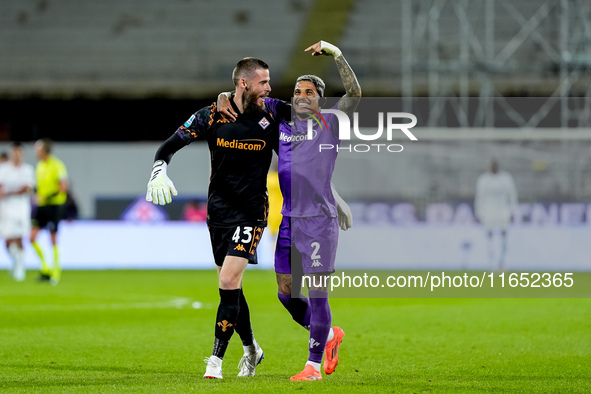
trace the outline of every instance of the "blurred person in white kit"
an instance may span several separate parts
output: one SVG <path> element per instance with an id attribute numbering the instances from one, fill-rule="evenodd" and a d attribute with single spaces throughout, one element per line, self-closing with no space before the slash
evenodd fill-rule
<path id="1" fill-rule="evenodd" d="M 500 231 L 502 240 L 501 243 L 500 252 L 496 264 L 498 271 L 504 271 L 505 267 L 505 260 L 507 248 L 507 230 L 513 215 L 516 211 L 518 200 L 516 187 L 512 176 L 508 172 L 500 170 L 497 160 L 491 160 L 488 171 L 480 175 L 477 182 L 475 201 L 475 213 L 477 218 L 487 231 L 488 241 L 488 253 L 491 264 L 495 264 L 494 259 L 494 255 L 493 232 Z"/>
<path id="2" fill-rule="evenodd" d="M 35 182 L 33 166 L 24 162 L 22 145 L 17 142 L 13 142 L 9 161 L 0 165 L 0 234 L 5 240 L 7 249 L 12 261 L 11 275 L 15 281 L 24 281 L 26 274 L 24 259 L 23 238 L 29 235 L 31 228 L 31 194 Z"/>

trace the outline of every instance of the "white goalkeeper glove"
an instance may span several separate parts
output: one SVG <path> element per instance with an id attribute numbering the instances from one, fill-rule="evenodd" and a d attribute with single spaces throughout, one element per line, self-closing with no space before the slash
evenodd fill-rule
<path id="1" fill-rule="evenodd" d="M 172 181 L 168 178 L 166 170 L 167 168 L 167 163 L 162 160 L 157 160 L 154 164 L 147 187 L 146 201 L 151 202 L 157 205 L 164 205 L 171 202 L 172 200 L 171 194 L 177 197 L 178 193 L 174 186 Z"/>
<path id="2" fill-rule="evenodd" d="M 352 227 L 353 223 L 353 219 L 351 210 L 347 203 L 342 199 L 334 187 L 331 182 L 331 187 L 337 206 L 338 219 L 338 223 L 341 229 L 345 231 Z"/>
<path id="3" fill-rule="evenodd" d="M 320 41 L 320 49 L 325 52 L 325 54 L 333 56 L 335 59 L 339 57 L 342 53 L 340 49 L 334 45 L 329 43 L 325 41 Z"/>

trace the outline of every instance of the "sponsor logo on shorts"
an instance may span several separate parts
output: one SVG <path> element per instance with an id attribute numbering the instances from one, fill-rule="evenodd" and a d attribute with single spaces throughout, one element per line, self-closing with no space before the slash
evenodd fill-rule
<path id="1" fill-rule="evenodd" d="M 253 139 L 237 140 L 233 140 L 229 141 L 222 138 L 217 138 L 217 146 L 234 149 L 253 151 L 262 151 L 266 145 L 266 142 L 263 140 Z"/>
<path id="2" fill-rule="evenodd" d="M 239 244 L 233 249 L 236 250 L 243 252 L 247 252 L 246 251 L 243 245 L 242 244 Z"/>
<path id="3" fill-rule="evenodd" d="M 257 246 L 260 241 L 263 231 L 264 230 L 260 227 L 255 227 L 255 234 L 254 239 L 249 250 L 250 255 L 254 255 L 256 251 Z"/>
<path id="4" fill-rule="evenodd" d="M 320 262 L 319 260 L 314 260 L 311 266 L 314 267 L 319 267 L 323 266 Z"/>

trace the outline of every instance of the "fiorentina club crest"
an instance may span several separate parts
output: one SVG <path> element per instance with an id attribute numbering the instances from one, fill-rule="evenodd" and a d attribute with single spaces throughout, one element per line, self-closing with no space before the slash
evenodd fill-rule
<path id="1" fill-rule="evenodd" d="M 264 117 L 257 123 L 264 129 L 265 129 L 269 126 L 270 122 Z"/>

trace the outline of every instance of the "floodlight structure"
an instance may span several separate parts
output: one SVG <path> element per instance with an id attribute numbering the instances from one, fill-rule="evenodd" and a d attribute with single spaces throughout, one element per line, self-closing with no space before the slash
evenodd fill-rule
<path id="1" fill-rule="evenodd" d="M 430 97 L 428 125 L 432 127 L 449 127 L 450 121 L 458 127 L 512 127 L 523 128 L 546 127 L 577 128 L 591 126 L 591 2 L 584 0 L 549 0 L 543 1 L 484 0 L 477 2 L 465 0 L 401 0 L 401 93 L 404 98 L 405 111 L 413 112 L 413 97 L 420 96 Z M 523 111 L 515 107 L 513 98 L 524 95 L 545 97 L 536 110 Z"/>

